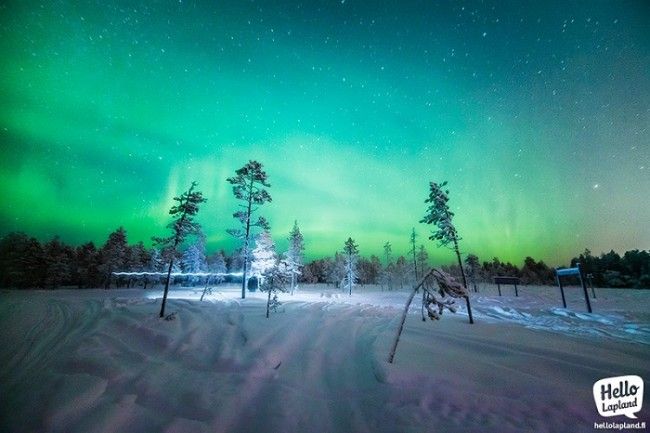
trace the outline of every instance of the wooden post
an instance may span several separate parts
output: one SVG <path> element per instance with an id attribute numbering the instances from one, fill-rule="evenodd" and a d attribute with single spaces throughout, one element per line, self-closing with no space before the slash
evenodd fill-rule
<path id="1" fill-rule="evenodd" d="M 556 279 L 560 289 L 562 298 L 563 306 L 565 308 L 567 308 L 564 291 L 563 288 L 560 276 L 557 274 L 557 270 L 556 272 Z"/>
<path id="2" fill-rule="evenodd" d="M 517 298 L 518 296 L 518 290 L 516 282 L 514 285 L 515 290 L 515 294 Z"/>
<path id="3" fill-rule="evenodd" d="M 577 265 L 580 282 L 582 286 L 586 303 L 587 309 L 589 313 L 592 313 L 592 309 L 587 290 L 586 284 L 583 277 L 582 270 L 580 263 L 577 264 Z"/>
<path id="4" fill-rule="evenodd" d="M 502 296 L 500 285 L 501 284 L 497 284 L 499 296 Z"/>

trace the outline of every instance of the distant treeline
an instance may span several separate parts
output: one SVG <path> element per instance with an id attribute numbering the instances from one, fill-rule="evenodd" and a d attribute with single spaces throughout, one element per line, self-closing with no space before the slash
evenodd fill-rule
<path id="1" fill-rule="evenodd" d="M 579 262 L 586 278 L 596 287 L 627 288 L 650 288 L 650 252 L 642 250 L 633 250 L 625 252 L 622 256 L 612 250 L 599 256 L 595 256 L 587 249 L 582 253 L 571 259 L 570 266 L 575 267 Z M 495 258 L 490 262 L 484 262 L 479 266 L 472 266 L 472 254 L 465 261 L 468 268 L 468 273 L 474 272 L 474 278 L 478 281 L 491 281 L 495 275 L 519 277 L 524 284 L 552 285 L 556 283 L 554 269 L 549 267 L 542 261 L 537 262 L 531 257 L 526 257 L 521 268 L 509 263 L 504 263 Z M 459 272 L 457 267 L 452 267 L 451 271 L 455 274 Z"/>
<path id="2" fill-rule="evenodd" d="M 596 287 L 629 288 L 650 288 L 650 252 L 636 250 L 628 251 L 622 256 L 613 251 L 594 257 L 588 249 L 584 252 L 571 260 L 571 267 L 580 262 L 585 276 L 590 278 L 591 283 Z M 555 270 L 542 261 L 537 261 L 531 257 L 526 257 L 522 266 L 518 267 L 509 262 L 502 262 L 496 257 L 489 261 L 480 262 L 477 256 L 470 254 L 465 259 L 465 271 L 468 277 L 468 283 L 491 283 L 494 276 L 511 276 L 520 278 L 523 284 L 540 285 L 556 285 Z M 360 284 L 380 284 L 389 288 L 400 288 L 414 281 L 411 263 L 402 255 L 385 267 L 375 255 L 368 259 L 361 257 L 358 263 Z M 303 271 L 302 280 L 311 283 L 329 283 L 336 284 L 339 278 L 336 263 L 339 259 L 335 257 L 315 260 L 306 265 Z M 440 268 L 460 279 L 460 268 L 456 265 L 448 265 Z M 428 264 L 423 263 L 419 269 L 426 271 Z"/>
<path id="3" fill-rule="evenodd" d="M 132 278 L 111 276 L 113 272 L 164 272 L 169 261 L 169 251 L 153 248 L 147 249 L 142 242 L 128 245 L 126 231 L 121 227 L 110 234 L 106 242 L 98 248 L 92 241 L 76 247 L 65 244 L 57 237 L 43 244 L 36 239 L 19 232 L 11 233 L 0 239 L 0 288 L 49 288 L 68 287 L 87 288 L 107 287 L 111 284 L 128 287 L 137 281 Z M 179 258 L 178 264 L 173 267 L 173 272 L 225 272 L 229 266 L 239 268 L 242 262 L 226 255 L 221 251 L 206 257 L 204 240 L 199 237 L 195 243 L 188 246 Z M 156 283 L 159 279 L 140 280 L 137 283 Z"/>
<path id="4" fill-rule="evenodd" d="M 143 285 L 156 283 L 157 279 L 146 280 L 112 276 L 112 272 L 122 271 L 133 272 L 163 272 L 168 261 L 168 251 L 145 247 L 142 242 L 128 245 L 125 229 L 120 228 L 110 234 L 104 245 L 98 246 L 91 242 L 75 247 L 66 244 L 56 237 L 45 244 L 21 232 L 10 233 L 0 239 L 0 288 L 50 288 L 67 287 L 90 288 L 96 287 Z M 591 275 L 595 287 L 650 288 L 650 252 L 637 250 L 627 251 L 621 256 L 613 251 L 596 256 L 587 250 L 571 260 L 571 267 L 580 262 L 585 273 Z M 421 277 L 430 265 L 426 251 L 422 245 L 414 257 L 399 256 L 393 260 L 389 255 L 381 259 L 377 256 L 359 257 L 357 265 L 359 284 L 377 284 L 388 290 L 399 289 L 410 286 L 416 278 L 416 271 Z M 465 271 L 470 282 L 491 282 L 494 276 L 518 276 L 524 284 L 555 285 L 555 270 L 542 262 L 527 256 L 521 267 L 495 259 L 481 262 L 477 256 L 470 254 L 465 257 Z M 239 272 L 243 265 L 240 250 L 235 250 L 230 256 L 223 251 L 206 256 L 204 240 L 199 237 L 181 252 L 175 272 Z M 344 257 L 337 252 L 333 257 L 318 259 L 303 266 L 299 281 L 303 283 L 328 283 L 338 286 L 344 274 Z M 458 265 L 442 267 L 453 275 L 461 275 Z"/>

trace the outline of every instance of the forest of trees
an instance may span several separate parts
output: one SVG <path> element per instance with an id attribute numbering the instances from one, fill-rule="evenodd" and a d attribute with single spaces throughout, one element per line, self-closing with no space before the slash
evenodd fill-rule
<path id="1" fill-rule="evenodd" d="M 585 275 L 591 274 L 594 286 L 599 287 L 628 288 L 650 288 L 650 252 L 636 250 L 628 251 L 622 256 L 613 251 L 596 256 L 591 255 L 591 251 L 587 250 L 571 260 L 571 266 L 581 262 Z M 520 267 L 508 262 L 503 262 L 496 257 L 489 261 L 480 262 L 477 256 L 470 254 L 464 258 L 469 287 L 473 283 L 490 283 L 494 276 L 512 276 L 520 278 L 523 284 L 538 285 L 552 285 L 556 284 L 554 268 L 550 267 L 542 261 L 537 261 L 531 257 L 526 257 Z M 358 284 L 379 284 L 387 290 L 400 289 L 414 281 L 415 266 L 402 255 L 395 260 L 390 257 L 382 263 L 378 256 L 372 254 L 369 258 L 358 257 Z M 340 253 L 334 256 L 315 260 L 304 266 L 301 281 L 309 283 L 325 283 L 338 285 L 340 281 Z M 421 245 L 416 254 L 416 260 L 418 273 L 425 274 L 429 267 L 427 250 Z M 440 267 L 451 275 L 461 278 L 458 264 Z"/>
<path id="2" fill-rule="evenodd" d="M 113 271 L 142 272 L 164 272 L 167 252 L 156 248 L 146 248 L 142 242 L 128 244 L 126 231 L 121 227 L 109 235 L 105 243 L 99 247 L 90 242 L 77 246 L 68 245 L 56 237 L 44 243 L 21 232 L 9 233 L 0 239 L 0 288 L 53 288 L 64 287 L 87 288 L 106 287 L 108 283 L 121 287 L 131 287 L 136 281 L 127 277 L 109 277 Z M 625 252 L 622 256 L 613 251 L 594 256 L 588 249 L 571 260 L 572 267 L 579 261 L 585 273 L 593 276 L 593 284 L 598 287 L 650 288 L 650 252 L 635 250 Z M 390 253 L 381 258 L 377 255 L 359 256 L 356 261 L 356 283 L 361 285 L 376 284 L 387 290 L 398 290 L 409 286 L 415 280 L 414 267 L 411 251 L 394 259 Z M 481 262 L 474 254 L 469 254 L 464 261 L 469 284 L 490 282 L 495 275 L 520 277 L 523 284 L 554 285 L 555 280 L 554 270 L 543 262 L 526 256 L 521 267 L 495 259 Z M 203 237 L 199 236 L 180 253 L 180 260 L 174 264 L 174 272 L 240 272 L 242 268 L 241 251 L 235 250 L 231 255 L 221 250 L 208 255 Z M 297 277 L 298 283 L 326 283 L 339 286 L 346 276 L 346 260 L 342 250 L 333 256 L 314 260 L 304 265 Z M 416 250 L 417 273 L 426 272 L 430 265 L 424 244 Z M 451 275 L 459 275 L 458 265 L 442 266 Z M 162 279 L 144 281 L 140 279 L 138 285 L 161 283 Z"/>

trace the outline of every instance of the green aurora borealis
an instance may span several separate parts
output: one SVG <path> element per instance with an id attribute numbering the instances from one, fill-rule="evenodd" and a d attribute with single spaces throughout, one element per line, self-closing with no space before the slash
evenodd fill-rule
<path id="1" fill-rule="evenodd" d="M 233 250 L 235 243 L 224 230 L 237 226 L 231 215 L 236 205 L 226 178 L 251 158 L 263 163 L 269 175 L 273 202 L 261 208 L 281 249 L 295 218 L 300 222 L 310 258 L 333 254 L 350 235 L 358 242 L 362 255 L 380 254 L 383 242 L 392 241 L 394 253 L 405 254 L 412 226 L 435 260 L 451 261 L 452 255 L 425 239 L 428 229 L 419 224 L 430 181 L 448 180 L 463 251 L 520 263 L 526 254 L 559 265 L 586 247 L 594 251 L 650 248 L 650 3 L 643 1 L 505 1 L 465 2 L 337 0 L 304 2 L 194 1 L 140 2 L 54 2 L 9 1 L 0 5 L 0 195 L 0 234 L 19 229 L 44 240 L 58 233 L 66 242 L 104 241 L 110 231 L 123 224 L 132 243 L 165 233 L 171 198 L 196 179 L 208 200 L 199 215 L 211 249 Z"/>

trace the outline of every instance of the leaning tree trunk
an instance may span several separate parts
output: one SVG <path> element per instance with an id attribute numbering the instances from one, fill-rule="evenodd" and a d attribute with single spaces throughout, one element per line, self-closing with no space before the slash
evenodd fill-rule
<path id="1" fill-rule="evenodd" d="M 165 306 L 169 288 L 173 263 L 173 257 L 172 257 L 169 264 L 164 291 L 161 308 L 160 314 L 160 318 L 164 317 Z"/>
<path id="2" fill-rule="evenodd" d="M 413 289 L 408 299 L 402 314 L 399 327 L 391 349 L 388 359 L 388 363 L 393 363 L 394 358 L 401 334 L 407 317 L 408 311 L 415 295 L 420 287 L 424 284 L 425 281 L 433 271 L 433 269 L 427 273 Z"/>

